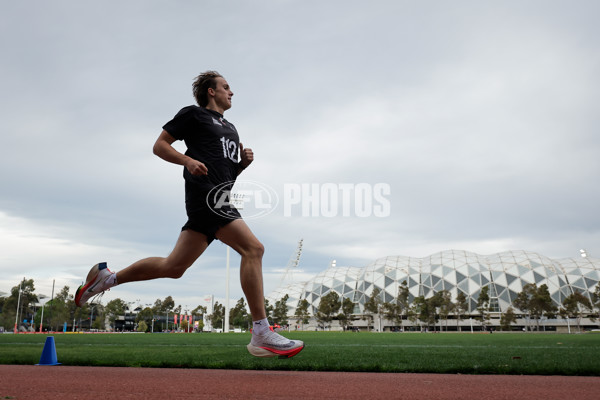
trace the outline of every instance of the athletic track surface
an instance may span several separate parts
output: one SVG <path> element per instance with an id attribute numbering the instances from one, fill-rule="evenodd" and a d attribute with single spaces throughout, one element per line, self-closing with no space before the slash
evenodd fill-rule
<path id="1" fill-rule="evenodd" d="M 0 399 L 87 399 L 270 399 L 359 399 L 363 400 L 380 399 L 467 399 L 486 400 L 517 399 L 521 400 L 538 399 L 564 399 L 583 400 L 600 398 L 600 377 L 478 375 L 452 375 L 430 374 L 308 372 L 187 369 L 133 368 L 57 366 L 0 365 Z"/>

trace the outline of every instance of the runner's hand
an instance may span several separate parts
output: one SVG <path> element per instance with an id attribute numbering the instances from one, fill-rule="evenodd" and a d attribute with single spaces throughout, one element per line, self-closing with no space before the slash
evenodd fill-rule
<path id="1" fill-rule="evenodd" d="M 248 148 L 244 148 L 242 143 L 240 141 L 240 156 L 241 158 L 240 165 L 244 168 L 248 167 L 253 161 L 254 159 L 254 155 L 252 149 Z"/>
<path id="2" fill-rule="evenodd" d="M 189 159 L 185 164 L 186 169 L 193 175 L 197 176 L 204 175 L 208 175 L 208 170 L 204 163 L 198 161 L 191 158 L 189 158 Z"/>

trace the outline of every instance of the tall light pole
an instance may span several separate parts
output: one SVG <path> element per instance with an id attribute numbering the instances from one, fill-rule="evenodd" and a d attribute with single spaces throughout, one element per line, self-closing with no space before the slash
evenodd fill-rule
<path id="1" fill-rule="evenodd" d="M 137 305 L 137 307 L 133 309 L 136 312 L 134 322 L 133 320 L 134 329 L 132 330 L 137 331 L 138 325 L 136 322 L 137 321 L 137 317 L 142 309 L 140 303 L 140 299 L 136 299 Z"/>
<path id="2" fill-rule="evenodd" d="M 227 247 L 226 256 L 226 289 L 225 310 L 224 323 L 223 332 L 229 332 L 229 291 L 230 269 L 230 250 L 229 246 L 225 246 Z"/>
<path id="3" fill-rule="evenodd" d="M 54 297 L 55 281 L 55 279 L 53 279 L 53 282 L 51 295 L 50 316 L 50 330 L 52 330 L 52 325 L 51 327 L 52 319 L 52 313 L 54 301 L 53 302 Z"/>
<path id="4" fill-rule="evenodd" d="M 20 301 L 22 289 L 23 280 L 20 284 L 19 289 L 18 300 L 16 312 L 15 323 L 14 330 L 14 334 L 17 334 L 18 332 L 18 323 L 19 317 Z M 25 278 L 22 279 L 25 280 Z"/>
<path id="5" fill-rule="evenodd" d="M 189 306 L 185 305 L 184 312 L 184 317 L 186 320 L 187 321 L 186 328 L 185 332 L 188 333 L 189 331 L 189 319 L 187 319 L 188 313 L 188 307 Z"/>
<path id="6" fill-rule="evenodd" d="M 43 320 L 45 304 L 46 303 L 42 304 L 42 310 L 40 322 L 39 333 L 41 333 L 43 332 L 42 327 L 43 329 Z"/>
<path id="7" fill-rule="evenodd" d="M 42 309 L 40 323 L 39 332 L 42 333 L 43 320 L 44 310 L 45 303 L 42 303 Z M 42 299 L 48 298 L 48 296 L 43 294 L 40 294 L 38 297 L 39 300 L 44 300 Z"/>
<path id="8" fill-rule="evenodd" d="M 95 308 L 97 304 L 96 303 L 92 303 L 90 304 L 91 306 L 90 323 L 89 329 L 92 330 L 93 316 L 94 312 L 94 308 Z"/>

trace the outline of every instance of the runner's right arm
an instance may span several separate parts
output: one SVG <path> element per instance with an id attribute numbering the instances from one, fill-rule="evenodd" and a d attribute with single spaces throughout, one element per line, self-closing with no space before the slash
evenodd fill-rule
<path id="1" fill-rule="evenodd" d="M 154 154 L 166 161 L 176 164 L 185 166 L 188 171 L 193 175 L 208 175 L 208 168 L 201 162 L 197 161 L 186 155 L 181 153 L 174 148 L 172 144 L 176 139 L 165 130 L 163 130 L 154 144 L 153 149 Z"/>

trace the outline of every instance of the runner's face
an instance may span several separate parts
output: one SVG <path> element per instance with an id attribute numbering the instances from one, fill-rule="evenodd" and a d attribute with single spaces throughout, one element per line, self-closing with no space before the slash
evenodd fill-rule
<path id="1" fill-rule="evenodd" d="M 215 94 L 214 96 L 215 102 L 220 109 L 221 107 L 223 111 L 231 108 L 231 99 L 233 95 L 229 85 L 225 79 L 221 77 L 216 77 L 216 87 L 214 90 Z"/>

